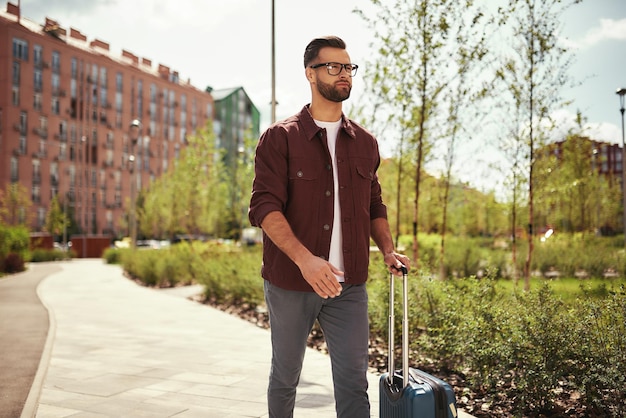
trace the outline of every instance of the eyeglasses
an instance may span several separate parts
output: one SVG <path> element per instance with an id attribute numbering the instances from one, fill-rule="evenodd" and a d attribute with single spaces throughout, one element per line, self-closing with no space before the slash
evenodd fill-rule
<path id="1" fill-rule="evenodd" d="M 358 66 L 359 65 L 350 63 L 344 64 L 333 62 L 329 62 L 327 63 L 323 63 L 312 65 L 311 64 L 310 68 L 315 69 L 325 66 L 329 75 L 336 76 L 340 74 L 343 69 L 353 77 L 357 74 Z"/>

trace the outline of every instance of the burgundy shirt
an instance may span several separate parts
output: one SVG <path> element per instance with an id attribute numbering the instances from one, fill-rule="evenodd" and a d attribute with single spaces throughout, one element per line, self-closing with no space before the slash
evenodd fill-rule
<path id="1" fill-rule="evenodd" d="M 333 173 L 331 158 L 327 145 L 326 130 L 317 126 L 306 105 L 300 113 L 271 126 L 261 136 L 257 146 L 255 160 L 255 174 L 249 211 L 251 225 L 260 227 L 266 215 L 275 210 L 283 213 L 297 238 L 314 254 L 328 261 L 333 219 L 334 194 Z M 376 172 L 380 163 L 378 144 L 375 138 L 361 126 L 343 116 L 336 143 L 336 151 L 341 219 L 335 220 L 341 223 L 346 284 L 361 284 L 367 280 L 369 259 L 370 233 L 370 220 L 378 218 L 387 218 L 387 211 L 381 196 L 381 189 Z M 262 277 L 274 285 L 288 290 L 313 291 L 302 275 L 298 267 L 264 233 Z"/>

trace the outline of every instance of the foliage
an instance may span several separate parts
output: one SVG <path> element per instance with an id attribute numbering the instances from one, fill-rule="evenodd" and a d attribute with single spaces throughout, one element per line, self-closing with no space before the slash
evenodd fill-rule
<path id="1" fill-rule="evenodd" d="M 68 250 L 68 252 L 57 249 L 53 249 L 51 250 L 38 248 L 33 250 L 30 255 L 30 262 L 44 262 L 66 260 L 73 258 L 73 252 Z"/>
<path id="2" fill-rule="evenodd" d="M 413 364 L 417 367 L 429 366 L 433 363 L 440 369 L 463 371 L 467 375 L 476 391 L 493 403 L 502 398 L 515 399 L 513 412 L 520 416 L 549 415 L 558 409 L 556 402 L 562 390 L 581 391 L 585 407 L 592 414 L 618 416 L 626 405 L 626 388 L 623 371 L 626 366 L 626 340 L 625 336 L 626 295 L 623 289 L 605 296 L 591 294 L 567 303 L 552 288 L 553 282 L 545 282 L 534 291 L 521 293 L 501 287 L 490 275 L 480 280 L 473 277 L 442 282 L 423 275 L 412 275 L 409 282 L 410 294 L 409 321 Z M 375 268 L 370 270 L 370 316 L 371 334 L 386 341 L 388 286 L 387 273 Z"/>
<path id="3" fill-rule="evenodd" d="M 246 156 L 251 154 L 254 147 L 253 140 L 248 132 L 237 150 L 230 156 L 218 147 L 213 127 L 209 125 L 195 136 L 187 136 L 187 144 L 176 163 L 141 194 L 138 200 L 138 215 L 141 232 L 144 236 L 162 239 L 181 235 L 204 236 L 238 239 L 244 220 L 248 203 L 247 196 L 251 187 L 253 164 Z"/>
<path id="4" fill-rule="evenodd" d="M 110 249 L 105 251 L 104 258 L 109 263 L 119 263 L 130 276 L 149 286 L 166 287 L 196 283 L 205 285 L 206 297 L 221 303 L 243 301 L 256 305 L 263 303 L 263 282 L 260 276 L 261 253 L 260 248 L 255 246 L 243 247 L 215 242 L 195 242 L 182 242 L 161 250 L 152 250 Z"/>
<path id="5" fill-rule="evenodd" d="M 458 109 L 473 93 L 464 86 L 463 80 L 470 75 L 484 54 L 481 33 L 483 13 L 470 2 L 443 0 L 436 2 L 423 1 L 411 3 L 400 1 L 383 2 L 372 0 L 376 10 L 370 17 L 361 10 L 357 11 L 372 30 L 374 39 L 373 46 L 379 52 L 365 67 L 368 92 L 374 101 L 371 118 L 373 131 L 393 130 L 397 133 L 399 168 L 395 190 L 398 197 L 404 195 L 411 196 L 413 220 L 413 259 L 418 261 L 418 246 L 417 228 L 425 199 L 422 190 L 425 174 L 425 166 L 436 143 L 440 140 L 450 141 L 451 151 L 446 154 L 451 158 L 460 124 Z M 403 192 L 403 168 L 409 162 L 414 168 L 409 192 Z M 397 215 L 399 219 L 406 203 L 398 200 Z M 396 230 L 398 236 L 401 230 L 397 225 Z"/>
<path id="6" fill-rule="evenodd" d="M 24 271 L 25 269 L 25 263 L 24 259 L 21 254 L 15 253 L 9 253 L 3 261 L 3 272 L 5 273 L 12 274 Z"/>
<path id="7" fill-rule="evenodd" d="M 64 230 L 69 226 L 69 220 L 61 207 L 59 203 L 58 197 L 56 194 L 52 199 L 50 205 L 46 214 L 45 225 L 45 230 L 51 234 L 58 236 L 62 235 Z"/>
<path id="8" fill-rule="evenodd" d="M 16 226 L 7 226 L 0 223 L 0 272 L 13 273 L 11 272 L 23 271 L 24 267 L 24 260 L 29 259 L 29 248 L 30 242 L 28 229 L 24 225 Z"/>
<path id="9" fill-rule="evenodd" d="M 623 371 L 626 367 L 626 291 L 606 281 L 592 287 L 592 280 L 544 280 L 530 292 L 523 292 L 499 278 L 499 270 L 485 267 L 484 278 L 466 277 L 446 281 L 434 280 L 436 276 L 424 269 L 409 275 L 410 304 L 409 309 L 412 357 L 414 365 L 424 364 L 464 373 L 481 396 L 494 402 L 503 397 L 515 400 L 515 413 L 521 416 L 548 415 L 555 410 L 559 394 L 564 389 L 581 391 L 583 402 L 588 411 L 616 416 L 626 407 L 626 383 Z M 205 287 L 206 297 L 218 303 L 245 303 L 255 306 L 263 304 L 263 281 L 260 277 L 261 246 L 242 247 L 220 243 L 183 242 L 161 250 L 106 250 L 105 257 L 111 262 L 120 259 L 128 274 L 148 285 L 169 286 L 186 283 L 202 283 Z M 368 283 L 370 331 L 373 338 L 387 341 L 389 279 L 380 254 L 373 251 L 369 268 L 370 278 Z M 503 251 L 493 248 L 484 240 L 468 240 L 462 247 L 484 255 Z M 423 236 L 419 245 L 436 247 L 439 239 L 435 236 Z M 597 239 L 587 245 L 618 246 L 619 240 Z M 396 286 L 396 302 L 401 303 L 400 286 Z M 401 326 L 400 315 L 396 315 L 397 329 Z M 562 251 L 562 246 L 556 246 L 554 251 Z M 452 249 L 460 243 L 451 243 Z"/>
<path id="10" fill-rule="evenodd" d="M 110 247 L 105 249 L 102 256 L 104 260 L 107 264 L 122 264 L 122 260 L 124 256 L 124 253 L 129 251 L 131 251 L 125 248 L 116 248 Z"/>
<path id="11" fill-rule="evenodd" d="M 4 192 L 0 191 L 0 223 L 11 226 L 30 225 L 35 214 L 30 210 L 32 203 L 29 193 L 26 187 L 19 183 L 8 183 Z"/>

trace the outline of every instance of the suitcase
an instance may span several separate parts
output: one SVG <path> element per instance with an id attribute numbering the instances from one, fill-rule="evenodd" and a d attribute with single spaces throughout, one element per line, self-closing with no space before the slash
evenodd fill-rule
<path id="1" fill-rule="evenodd" d="M 403 265 L 403 308 L 402 331 L 402 370 L 395 370 L 394 365 L 394 275 L 390 273 L 389 322 L 389 337 L 388 372 L 382 375 L 379 382 L 379 418 L 457 418 L 455 394 L 451 386 L 445 382 L 421 370 L 409 367 L 408 354 L 408 270 Z"/>

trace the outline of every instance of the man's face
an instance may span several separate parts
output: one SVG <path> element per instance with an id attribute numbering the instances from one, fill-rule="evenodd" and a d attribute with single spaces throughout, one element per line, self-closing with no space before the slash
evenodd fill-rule
<path id="1" fill-rule="evenodd" d="M 314 70 L 315 74 L 315 83 L 317 90 L 321 96 L 330 101 L 337 102 L 341 102 L 349 98 L 352 84 L 352 76 L 342 68 L 338 75 L 329 75 L 327 67 L 323 66 Z M 350 63 L 350 58 L 347 52 L 343 49 L 326 47 L 321 49 L 314 64 L 333 62 L 333 63 L 346 64 Z"/>

